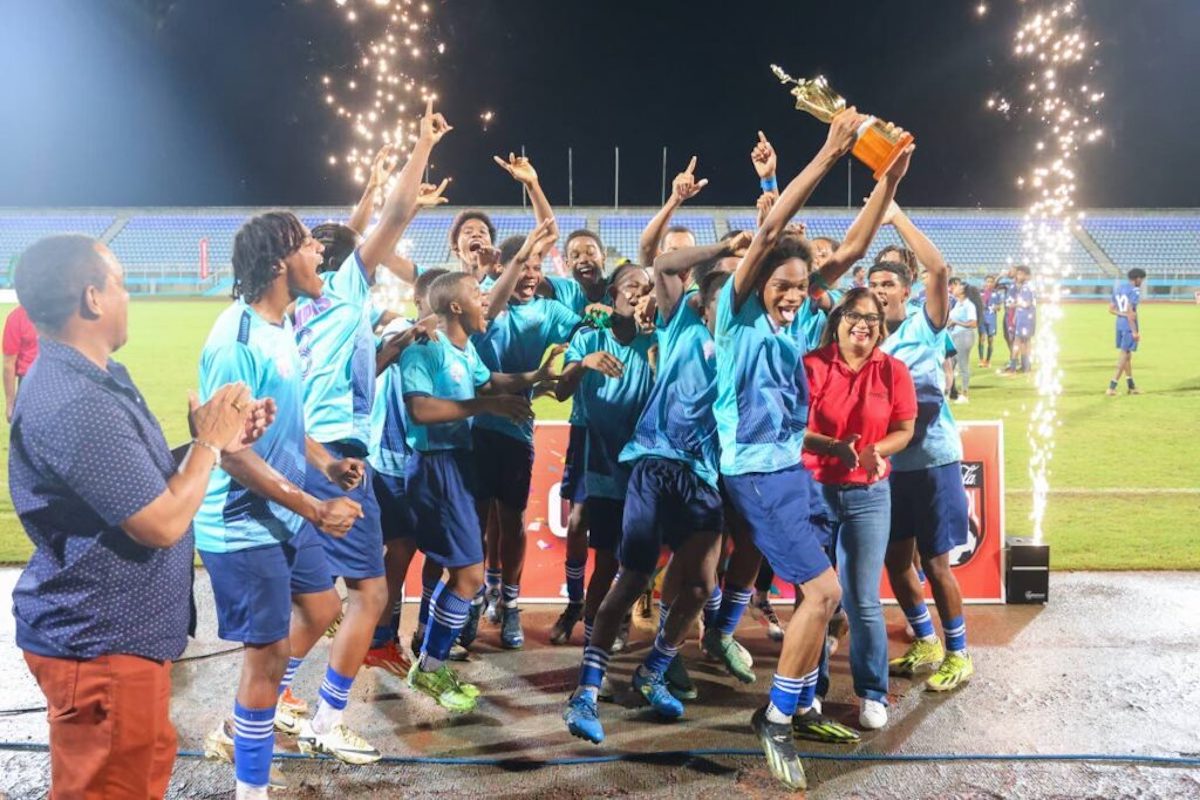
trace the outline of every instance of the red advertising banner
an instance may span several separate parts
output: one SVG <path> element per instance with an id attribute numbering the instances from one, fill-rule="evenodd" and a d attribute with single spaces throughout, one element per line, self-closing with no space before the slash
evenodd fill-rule
<path id="1" fill-rule="evenodd" d="M 976 603 L 1003 603 L 1004 599 L 1002 551 L 1004 524 L 1003 430 L 1002 422 L 958 423 L 964 450 L 962 466 L 964 486 L 968 495 L 969 527 L 966 544 L 951 552 L 951 563 L 961 586 L 964 601 Z M 566 597 L 564 568 L 565 558 L 566 511 L 558 495 L 569 436 L 568 422 L 539 422 L 535 425 L 535 458 L 529 503 L 526 513 L 527 552 L 522 584 L 522 601 L 541 602 L 562 602 Z M 406 580 L 406 595 L 419 597 L 421 559 L 417 559 Z M 891 600 L 892 596 L 885 577 L 882 581 L 883 598 Z M 782 595 L 789 598 L 793 595 L 790 586 L 778 586 Z"/>
<path id="2" fill-rule="evenodd" d="M 201 238 L 199 241 L 199 276 L 201 280 L 206 280 L 209 275 L 208 238 Z"/>

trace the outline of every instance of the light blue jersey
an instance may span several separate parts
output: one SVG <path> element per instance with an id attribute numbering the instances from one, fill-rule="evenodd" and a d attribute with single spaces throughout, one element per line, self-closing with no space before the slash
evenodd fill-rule
<path id="1" fill-rule="evenodd" d="M 716 339 L 718 395 L 714 408 L 721 449 L 720 470 L 727 475 L 774 472 L 799 465 L 809 402 L 809 390 L 802 360 L 806 350 L 803 326 L 806 317 L 800 313 L 787 328 L 776 328 L 756 291 L 745 298 L 740 309 L 734 311 L 734 282 L 731 278 L 720 291 L 717 307 Z"/>
<path id="2" fill-rule="evenodd" d="M 590 302 L 581 284 L 572 277 L 552 275 L 545 278 L 553 290 L 556 300 L 562 303 L 578 315 L 582 315 Z"/>
<path id="3" fill-rule="evenodd" d="M 961 460 L 962 456 L 961 440 L 944 395 L 946 340 L 944 329 L 935 327 L 923 309 L 918 314 L 910 314 L 883 342 L 880 349 L 902 361 L 908 367 L 915 386 L 918 408 L 913 438 L 906 448 L 892 457 L 893 470 L 903 472 L 933 468 Z"/>
<path id="4" fill-rule="evenodd" d="M 693 303 L 699 295 L 695 290 L 683 295 L 669 323 L 659 316 L 656 335 L 658 344 L 657 379 L 631 439 L 620 453 L 621 462 L 630 464 L 640 458 L 652 456 L 682 462 L 706 482 L 716 488 L 719 468 L 719 446 L 713 406 L 717 396 L 715 342 Z"/>
<path id="5" fill-rule="evenodd" d="M 286 317 L 280 326 L 266 321 L 240 299 L 219 315 L 202 350 L 199 371 L 200 400 L 206 401 L 223 385 L 241 380 L 256 399 L 272 398 L 277 406 L 276 419 L 252 448 L 265 462 L 296 486 L 303 486 L 306 472 L 304 401 L 300 359 L 291 323 Z M 286 541 L 300 529 L 304 521 L 299 515 L 244 488 L 219 467 L 211 472 L 205 497 L 193 523 L 197 549 L 209 553 L 224 553 Z"/>
<path id="6" fill-rule="evenodd" d="M 296 335 L 302 363 L 305 386 L 305 413 L 309 436 L 322 443 L 349 442 L 367 451 L 370 435 L 370 417 L 375 387 L 375 343 L 371 325 L 370 284 L 356 250 L 336 271 L 323 273 L 320 277 L 324 285 L 323 295 L 317 299 L 303 298 L 297 301 L 295 315 Z"/>
<path id="7" fill-rule="evenodd" d="M 624 364 L 624 372 L 621 378 L 609 378 L 593 370 L 585 370 L 574 397 L 584 406 L 587 421 L 586 468 L 587 497 L 600 497 L 620 500 L 624 498 L 632 467 L 620 462 L 620 454 L 631 438 L 654 385 L 654 376 L 647 354 L 656 341 L 653 334 L 639 334 L 627 345 L 620 343 L 609 329 L 584 331 L 573 338 L 564 358 L 565 364 L 578 362 L 591 353 L 602 351 L 610 353 Z"/>
<path id="8" fill-rule="evenodd" d="M 828 319 L 828 313 L 819 307 L 816 300 L 809 299 L 801 306 L 799 323 L 803 334 L 806 351 L 817 350 Z M 843 297 L 843 293 L 837 290 L 831 289 L 826 292 L 830 299 L 830 309 L 837 305 Z"/>
<path id="9" fill-rule="evenodd" d="M 409 346 L 401 356 L 400 373 L 404 398 L 427 396 L 443 399 L 461 401 L 474 399 L 477 389 L 491 381 L 491 371 L 485 366 L 470 340 L 462 350 L 443 335 L 437 339 Z M 409 418 L 407 425 L 407 442 L 410 449 L 422 452 L 472 449 L 471 420 L 465 420 L 421 426 Z"/>
<path id="10" fill-rule="evenodd" d="M 483 361 L 493 373 L 523 373 L 538 370 L 549 346 L 567 341 L 575 327 L 581 323 L 582 319 L 559 301 L 535 296 L 527 303 L 510 302 L 492 321 L 485 333 L 472 338 Z M 475 423 L 483 428 L 504 434 L 520 441 L 533 442 L 533 420 L 518 425 L 504 418 L 491 415 L 480 415 Z M 527 390 L 524 395 L 531 398 L 533 390 Z"/>
<path id="11" fill-rule="evenodd" d="M 371 417 L 371 436 L 368 461 L 378 472 L 392 477 L 403 478 L 410 449 L 407 443 L 407 412 L 403 397 L 400 363 L 396 361 L 387 366 L 378 377 Z M 411 322 L 398 320 L 390 324 L 385 334 L 396 335 L 413 326 Z"/>

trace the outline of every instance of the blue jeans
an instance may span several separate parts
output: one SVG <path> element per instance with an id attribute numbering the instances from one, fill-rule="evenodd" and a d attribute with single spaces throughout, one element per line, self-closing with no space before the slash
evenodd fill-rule
<path id="1" fill-rule="evenodd" d="M 889 537 L 891 518 L 891 495 L 889 481 L 883 480 L 867 486 L 846 487 L 827 485 L 822 487 L 825 498 L 836 519 L 838 528 L 837 547 L 838 573 L 843 592 L 842 603 L 848 617 L 850 633 L 850 663 L 855 693 L 860 697 L 887 703 L 888 677 L 888 642 L 879 589 Z"/>

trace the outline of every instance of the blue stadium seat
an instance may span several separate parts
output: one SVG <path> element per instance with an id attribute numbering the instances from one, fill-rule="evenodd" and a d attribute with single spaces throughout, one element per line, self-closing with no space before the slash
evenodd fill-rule
<path id="1" fill-rule="evenodd" d="M 622 257 L 637 261 L 639 257 L 639 241 L 642 232 L 651 219 L 651 215 L 614 215 L 601 217 L 598 231 L 607 249 Z M 678 214 L 672 219 L 671 224 L 685 226 L 692 230 L 698 244 L 713 244 L 717 239 L 715 223 L 712 215 L 686 214 Z"/>
<path id="2" fill-rule="evenodd" d="M 0 217 L 0 283 L 7 285 L 9 274 L 17 259 L 27 247 L 45 236 L 62 233 L 81 233 L 97 238 L 112 225 L 116 218 L 114 214 L 78 215 L 60 214 L 28 214 L 2 213 Z"/>
<path id="3" fill-rule="evenodd" d="M 1084 223 L 1085 230 L 1123 273 L 1135 267 L 1144 269 L 1148 274 L 1162 277 L 1200 274 L 1200 216 L 1181 216 L 1163 217 L 1130 215 L 1086 217 Z"/>

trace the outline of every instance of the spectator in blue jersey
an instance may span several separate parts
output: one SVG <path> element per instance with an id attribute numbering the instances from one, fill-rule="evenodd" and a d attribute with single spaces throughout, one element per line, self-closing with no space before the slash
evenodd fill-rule
<path id="1" fill-rule="evenodd" d="M 479 465 L 478 499 L 491 505 L 486 524 L 488 551 L 488 592 L 499 583 L 490 599 L 489 620 L 501 623 L 501 644 L 509 650 L 523 647 L 524 637 L 519 608 L 520 583 L 524 567 L 526 540 L 524 512 L 528 502 L 534 456 L 532 419 L 518 423 L 486 413 L 475 419 L 472 429 Z M 566 342 L 583 320 L 560 302 L 537 294 L 542 281 L 541 261 L 548 246 L 555 242 L 557 226 L 552 216 L 541 219 L 526 243 L 531 247 L 507 265 L 492 288 L 487 313 L 490 323 L 486 331 L 475 335 L 474 343 L 484 363 L 495 373 L 522 373 L 537 369 L 549 347 Z M 471 604 L 471 620 L 477 620 L 486 596 L 482 595 Z M 528 398 L 533 392 L 523 390 Z"/>
<path id="2" fill-rule="evenodd" d="M 1141 289 L 1147 274 L 1142 268 L 1133 268 L 1127 274 L 1127 281 L 1117 286 L 1114 291 L 1109 306 L 1109 313 L 1115 315 L 1116 339 L 1116 346 L 1120 353 L 1118 358 L 1116 371 L 1106 391 L 1107 396 L 1116 396 L 1118 383 L 1123 373 L 1126 377 L 1127 390 L 1130 395 L 1140 394 L 1134 380 L 1132 361 L 1133 353 L 1137 351 L 1140 340 L 1140 325 L 1138 315 L 1138 308 L 1140 301 Z"/>
<path id="3" fill-rule="evenodd" d="M 915 384 L 918 409 L 913 437 L 906 448 L 892 456 L 891 491 L 893 497 L 890 540 L 884 564 L 894 593 L 917 637 L 904 656 L 888 663 L 892 673 L 908 676 L 935 669 L 925 685 L 930 691 L 949 691 L 967 682 L 975 672 L 966 644 L 966 630 L 960 588 L 948 562 L 951 549 L 964 543 L 968 532 L 967 501 L 961 474 L 962 444 L 946 399 L 942 367 L 945 358 L 944 329 L 948 322 L 947 271 L 940 252 L 895 204 L 888 211 L 888 221 L 926 267 L 924 304 L 918 313 L 909 313 L 907 303 L 911 290 L 908 271 L 887 263 L 877 263 L 869 273 L 870 287 L 884 306 L 889 332 L 881 350 L 905 363 Z M 932 588 L 946 640 L 945 649 L 936 635 L 913 560 L 917 552 Z"/>
<path id="4" fill-rule="evenodd" d="M 301 659 L 337 615 L 340 606 L 320 539 L 343 536 L 362 515 L 361 505 L 347 498 L 321 499 L 303 490 L 307 460 L 331 480 L 344 478 L 346 467 L 306 439 L 300 356 L 286 308 L 299 297 L 320 296 L 324 288 L 316 272 L 324 250 L 293 214 L 273 211 L 247 221 L 236 234 L 233 247 L 234 303 L 217 318 L 201 353 L 199 372 L 201 396 L 210 397 L 229 381 L 242 381 L 259 396 L 272 398 L 277 408 L 277 422 L 255 446 L 225 459 L 210 478 L 204 502 L 195 518 L 196 545 L 213 586 L 219 637 L 245 644 L 232 724 L 223 723 L 207 737 L 206 751 L 234 759 L 239 797 L 265 797 L 276 727 L 294 736 L 301 728 L 295 708 L 280 702 Z M 350 732 L 338 733 L 343 759 L 364 764 L 380 755 Z"/>
<path id="5" fill-rule="evenodd" d="M 564 264 L 569 272 L 567 276 L 551 275 L 545 276 L 544 283 L 540 289 L 542 294 L 558 300 L 582 316 L 589 306 L 599 305 L 607 306 L 611 301 L 607 294 L 608 283 L 605 271 L 606 256 L 603 243 L 597 234 L 587 229 L 580 229 L 569 233 L 565 241 Z"/>
<path id="6" fill-rule="evenodd" d="M 378 503 L 373 490 L 373 471 L 366 460 L 370 438 L 370 417 L 375 387 L 375 341 L 370 326 L 370 291 L 377 267 L 386 264 L 416 210 L 421 180 L 431 151 L 451 128 L 429 99 L 422 117 L 417 140 L 380 213 L 379 223 L 360 241 L 339 237 L 327 251 L 320 277 L 323 288 L 318 297 L 301 297 L 296 304 L 295 323 L 304 380 L 304 418 L 313 449 L 324 450 L 341 471 L 330 478 L 328 471 L 308 470 L 304 490 L 323 500 L 346 496 L 362 506 L 363 516 L 343 538 L 320 537 L 331 572 L 344 578 L 349 594 L 344 618 L 335 633 L 318 705 L 311 722 L 305 720 L 300 746 L 333 755 L 343 752 L 356 759 L 362 741 L 347 747 L 341 737 L 350 731 L 340 722 L 353 681 L 369 649 L 377 623 L 386 608 L 387 595 Z"/>
<path id="7" fill-rule="evenodd" d="M 813 707 L 819 660 L 824 646 L 826 626 L 840 599 L 838 580 L 809 520 L 808 484 L 799 478 L 803 432 L 807 421 L 808 388 L 803 369 L 804 337 L 798 323 L 808 295 L 828 291 L 827 273 L 839 276 L 865 253 L 908 165 L 910 148 L 882 178 L 839 249 L 821 271 L 810 274 L 811 252 L 803 238 L 784 234 L 787 225 L 824 176 L 852 148 L 864 116 L 850 109 L 834 117 L 826 142 L 814 158 L 784 190 L 759 229 L 734 274 L 719 293 L 716 318 L 717 396 L 714 409 L 721 449 L 720 469 L 730 500 L 747 525 L 755 545 L 781 579 L 801 586 L 805 595 L 786 630 L 769 702 L 754 713 L 751 724 L 766 754 L 773 776 L 789 789 L 806 786 L 802 766 L 793 741 L 793 717 L 820 715 Z"/>
<path id="8" fill-rule="evenodd" d="M 1031 271 L 1026 265 L 1018 265 L 1013 270 L 1013 282 L 1006 294 L 1005 302 L 1007 310 L 1011 313 L 1010 326 L 1012 344 L 1010 361 L 1003 370 L 1004 374 L 1027 373 L 1030 368 L 1030 345 L 1036 330 L 1036 294 L 1030 282 Z"/>
<path id="9" fill-rule="evenodd" d="M 429 303 L 441 322 L 438 338 L 408 346 L 400 360 L 400 377 L 407 416 L 406 441 L 411 452 L 406 459 L 404 492 L 414 516 L 417 543 L 424 555 L 449 572 L 448 580 L 435 597 L 421 651 L 408 676 L 408 686 L 433 698 L 442 708 L 460 713 L 474 709 L 480 691 L 461 681 L 445 662 L 468 616 L 472 600 L 483 588 L 482 522 L 487 506 L 477 495 L 475 478 L 478 453 L 473 452 L 470 418 L 486 412 L 519 423 L 533 419 L 527 389 L 538 382 L 557 380 L 549 358 L 539 369 L 515 376 L 490 372 L 470 340 L 487 326 L 485 299 L 473 275 L 451 272 L 432 282 Z"/>
<path id="10" fill-rule="evenodd" d="M 947 325 L 955 350 L 952 369 L 956 375 L 955 384 L 957 391 L 955 402 L 962 404 L 969 401 L 970 364 L 978 322 L 976 305 L 969 300 L 967 283 L 958 278 L 950 279 L 951 297 L 958 300 L 950 310 Z"/>
<path id="11" fill-rule="evenodd" d="M 195 621 L 192 600 L 193 520 L 213 468 L 261 435 L 269 415 L 265 404 L 254 404 L 247 384 L 222 385 L 203 406 L 190 398 L 192 441 L 172 454 L 159 424 L 125 368 L 110 357 L 126 343 L 128 298 L 122 266 L 104 244 L 84 235 L 57 235 L 41 239 L 23 251 L 11 276 L 19 302 L 40 336 L 41 353 L 30 369 L 14 408 L 10 443 L 8 483 L 14 509 L 34 549 L 11 594 L 16 643 L 47 701 L 51 797 L 164 797 L 178 742 L 169 715 L 172 662 L 182 654 Z M 259 424 L 243 439 L 244 424 L 251 415 L 260 415 Z"/>
<path id="12" fill-rule="evenodd" d="M 988 368 L 992 359 L 994 340 L 997 328 L 998 314 L 1003 312 L 1003 289 L 997 285 L 996 275 L 986 275 L 980 299 L 982 308 L 982 314 L 979 321 L 979 336 L 977 344 L 981 368 Z"/>

